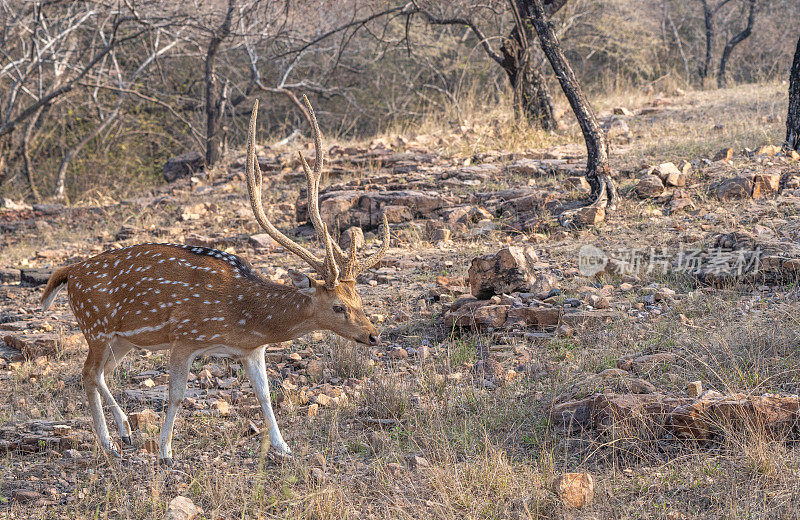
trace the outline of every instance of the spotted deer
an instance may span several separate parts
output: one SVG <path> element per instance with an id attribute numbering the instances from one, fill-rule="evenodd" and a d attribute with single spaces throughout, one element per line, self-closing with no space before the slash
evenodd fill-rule
<path id="1" fill-rule="evenodd" d="M 265 345 L 287 341 L 317 330 L 329 330 L 349 340 L 368 345 L 379 345 L 379 333 L 364 313 L 355 285 L 356 275 L 376 265 L 389 247 L 389 230 L 385 215 L 382 224 L 382 245 L 378 251 L 359 262 L 354 242 L 346 252 L 333 240 L 319 213 L 319 184 L 323 166 L 322 136 L 311 104 L 304 98 L 314 138 L 316 156 L 313 171 L 300 152 L 300 159 L 307 182 L 308 214 L 325 252 L 321 258 L 283 234 L 266 217 L 262 201 L 262 175 L 256 161 L 255 136 L 258 101 L 254 105 L 249 126 L 246 169 L 249 198 L 256 221 L 280 245 L 306 262 L 319 275 L 319 280 L 296 271 L 289 271 L 293 286 L 271 282 L 240 257 L 216 249 L 170 244 L 142 244 L 108 251 L 87 260 L 58 269 L 51 276 L 42 297 L 43 309 L 47 309 L 60 289 L 66 287 L 69 303 L 90 348 L 82 374 L 95 431 L 104 450 L 115 456 L 120 456 L 109 434 L 101 402 L 110 406 L 123 443 L 131 444 L 131 429 L 127 418 L 109 390 L 105 379 L 131 349 L 169 350 L 169 398 L 160 438 L 160 460 L 169 466 L 173 463 L 171 443 L 174 422 L 187 387 L 189 369 L 196 356 L 219 352 L 240 360 L 262 408 L 272 447 L 284 456 L 292 453 L 282 437 L 271 404 L 264 355 Z"/>

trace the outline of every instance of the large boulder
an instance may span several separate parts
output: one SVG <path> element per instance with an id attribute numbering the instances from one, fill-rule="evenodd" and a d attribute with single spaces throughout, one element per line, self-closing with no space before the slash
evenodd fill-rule
<path id="1" fill-rule="evenodd" d="M 469 270 L 469 281 L 472 294 L 477 298 L 486 299 L 493 295 L 516 292 L 533 292 L 537 294 L 545 294 L 555 287 L 556 282 L 554 278 L 546 276 L 533 268 L 538 259 L 534 249 L 510 246 L 502 249 L 496 253 L 482 256 L 473 259 Z"/>
<path id="2" fill-rule="evenodd" d="M 202 169 L 205 163 L 204 157 L 197 151 L 190 151 L 178 156 L 168 159 L 164 165 L 163 174 L 164 179 L 168 182 L 172 182 L 180 178 L 191 176 Z"/>

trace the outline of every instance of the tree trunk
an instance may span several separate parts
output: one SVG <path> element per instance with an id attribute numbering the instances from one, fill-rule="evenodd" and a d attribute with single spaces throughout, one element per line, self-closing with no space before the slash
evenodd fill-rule
<path id="1" fill-rule="evenodd" d="M 789 86 L 789 104 L 786 125 L 787 129 L 784 147 L 785 151 L 794 150 L 800 152 L 800 38 L 798 41 L 790 73 Z"/>
<path id="2" fill-rule="evenodd" d="M 215 72 L 215 63 L 220 44 L 230 35 L 232 18 L 235 6 L 237 0 L 229 0 L 227 10 L 224 21 L 211 37 L 207 50 L 205 61 L 206 113 L 206 166 L 211 167 L 221 158 L 223 150 L 223 139 L 221 133 L 221 123 L 225 98 L 226 89 L 221 89 L 218 78 Z"/>
<path id="3" fill-rule="evenodd" d="M 706 0 L 702 0 L 702 4 L 704 16 L 706 42 L 705 49 L 705 58 L 698 71 L 701 79 L 705 79 L 708 75 L 710 66 L 714 37 L 713 14 Z"/>
<path id="4" fill-rule="evenodd" d="M 611 176 L 607 142 L 603 132 L 560 45 L 551 23 L 546 20 L 541 0 L 525 0 L 530 14 L 530 19 L 538 34 L 541 46 L 553 69 L 580 125 L 585 141 L 588 155 L 586 177 L 592 189 L 593 205 L 614 209 L 618 198 L 616 187 Z"/>
<path id="5" fill-rule="evenodd" d="M 749 12 L 746 26 L 743 30 L 732 37 L 726 44 L 721 57 L 717 79 L 719 88 L 724 87 L 726 82 L 725 75 L 726 66 L 731 53 L 737 45 L 746 39 L 751 35 L 755 19 L 756 7 L 756 0 L 749 0 Z"/>
<path id="6" fill-rule="evenodd" d="M 501 47 L 503 59 L 501 64 L 507 75 L 513 91 L 513 101 L 515 113 L 519 119 L 524 119 L 530 124 L 545 130 L 557 130 L 557 122 L 554 115 L 552 99 L 543 74 L 535 66 L 533 62 L 533 55 L 530 43 L 532 34 L 520 36 L 519 28 L 515 27 Z M 530 30 L 524 29 L 528 34 Z"/>

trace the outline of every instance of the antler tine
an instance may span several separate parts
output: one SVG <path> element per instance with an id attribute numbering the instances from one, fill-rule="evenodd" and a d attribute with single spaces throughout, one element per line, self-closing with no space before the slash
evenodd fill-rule
<path id="1" fill-rule="evenodd" d="M 331 235 L 327 232 L 327 228 L 323 223 L 323 231 L 325 246 L 326 257 L 325 260 L 326 269 L 325 284 L 329 289 L 333 289 L 339 283 L 339 269 L 333 256 L 333 250 L 331 246 Z"/>
<path id="2" fill-rule="evenodd" d="M 356 265 L 353 269 L 353 278 L 377 264 L 386 253 L 390 243 L 390 234 L 388 222 L 386 214 L 384 212 L 382 220 L 382 229 L 381 238 L 383 243 L 378 251 L 365 259 L 361 263 Z"/>
<path id="3" fill-rule="evenodd" d="M 257 164 L 255 149 L 256 140 L 255 136 L 258 106 L 258 100 L 256 100 L 253 107 L 248 133 L 248 138 L 246 168 L 246 175 L 250 202 L 256 220 L 273 239 L 286 249 L 295 254 L 310 265 L 320 276 L 326 278 L 328 272 L 325 263 L 308 250 L 287 237 L 272 224 L 265 215 L 262 199 L 262 174 Z"/>
<path id="4" fill-rule="evenodd" d="M 322 220 L 319 210 L 319 186 L 322 174 L 324 159 L 324 151 L 322 145 L 322 134 L 314 111 L 307 96 L 303 95 L 303 100 L 306 107 L 306 115 L 313 132 L 316 158 L 313 171 L 309 166 L 303 154 L 299 152 L 302 167 L 307 180 L 308 215 L 316 232 L 318 239 L 326 245 L 326 256 L 332 256 L 334 260 L 334 265 L 338 268 L 345 268 L 348 258 L 336 242 L 326 239 L 327 229 Z M 329 255 L 327 249 L 333 249 Z"/>

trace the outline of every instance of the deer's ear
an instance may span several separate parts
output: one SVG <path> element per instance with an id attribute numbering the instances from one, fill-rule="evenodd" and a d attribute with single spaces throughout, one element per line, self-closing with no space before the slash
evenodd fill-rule
<path id="1" fill-rule="evenodd" d="M 308 276 L 303 273 L 290 269 L 288 272 L 294 286 L 304 293 L 311 293 L 315 291 L 316 287 L 316 283 Z"/>

